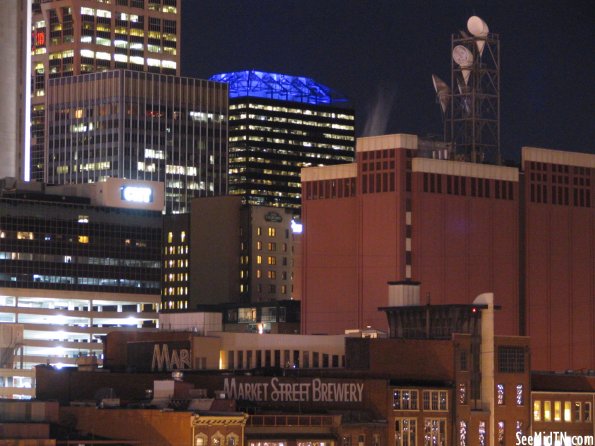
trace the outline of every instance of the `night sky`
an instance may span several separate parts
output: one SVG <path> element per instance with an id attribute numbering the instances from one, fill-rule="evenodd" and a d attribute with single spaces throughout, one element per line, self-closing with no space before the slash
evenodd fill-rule
<path id="1" fill-rule="evenodd" d="M 358 136 L 387 133 L 441 134 L 442 120 L 431 80 L 433 72 L 450 84 L 450 36 L 460 29 L 465 30 L 468 16 L 479 15 L 488 25 L 491 32 L 500 34 L 501 60 L 501 146 L 505 158 L 518 161 L 521 145 L 595 153 L 595 9 L 590 1 L 511 0 L 473 1 L 447 0 L 420 1 L 410 0 L 182 0 L 182 75 L 208 79 L 214 73 L 254 69 L 310 77 L 348 97 L 356 111 L 356 132 Z"/>

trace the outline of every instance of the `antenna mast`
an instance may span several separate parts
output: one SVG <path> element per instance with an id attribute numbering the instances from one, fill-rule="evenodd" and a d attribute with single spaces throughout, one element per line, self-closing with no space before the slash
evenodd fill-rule
<path id="1" fill-rule="evenodd" d="M 451 49 L 452 53 L 451 66 L 450 105 L 446 111 L 445 140 L 452 142 L 456 159 L 471 162 L 501 164 L 500 145 L 500 52 L 499 35 L 490 33 L 486 23 L 479 17 L 471 16 L 466 24 L 469 33 L 462 31 L 451 36 Z"/>

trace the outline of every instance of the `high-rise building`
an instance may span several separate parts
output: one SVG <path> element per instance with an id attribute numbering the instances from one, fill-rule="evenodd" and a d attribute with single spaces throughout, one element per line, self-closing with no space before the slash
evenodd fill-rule
<path id="1" fill-rule="evenodd" d="M 101 337 L 115 328 L 135 329 L 156 327 L 160 297 L 162 211 L 163 205 L 163 185 L 159 183 L 112 179 L 106 182 L 88 185 L 45 187 L 39 183 L 15 183 L 13 179 L 0 182 L 0 326 L 2 333 L 0 344 L 0 396 L 35 395 L 34 373 L 30 369 L 37 364 L 74 365 L 80 357 L 95 358 L 101 364 L 102 348 Z M 5 336 L 7 330 L 13 334 Z"/>
<path id="2" fill-rule="evenodd" d="M 264 206 L 243 205 L 240 196 L 226 196 L 193 199 L 190 214 L 167 216 L 164 221 L 164 263 L 162 291 L 163 301 L 162 309 L 167 311 L 194 310 L 200 306 L 234 303 L 243 304 L 296 299 L 293 287 L 293 265 L 296 223 L 290 210 Z"/>
<path id="3" fill-rule="evenodd" d="M 211 80 L 229 83 L 229 193 L 242 196 L 244 204 L 270 206 L 288 208 L 299 214 L 301 194 L 300 171 L 302 167 L 328 165 L 351 162 L 354 158 L 354 110 L 346 106 L 346 99 L 327 87 L 316 82 L 310 78 L 251 70 L 212 75 Z"/>
<path id="4" fill-rule="evenodd" d="M 2 4 L 3 10 L 0 19 L 0 59 L 4 63 L 2 76 L 0 78 L 0 94 L 3 99 L 4 109 L 8 111 L 0 122 L 0 177 L 19 177 L 21 148 L 24 144 L 25 130 L 29 128 L 25 123 L 26 114 L 25 109 L 28 103 L 27 99 L 29 95 L 28 69 L 30 61 L 25 49 L 29 46 L 28 41 L 30 34 L 30 7 L 27 1 L 17 0 L 7 0 Z"/>
<path id="5" fill-rule="evenodd" d="M 24 157 L 24 180 L 44 180 L 45 120 L 45 98 L 48 80 L 58 78 L 118 68 L 174 75 L 179 74 L 180 56 L 180 16 L 181 0 L 114 0 L 110 1 L 96 0 L 32 0 L 31 45 L 31 147 L 26 145 Z"/>
<path id="6" fill-rule="evenodd" d="M 496 305 L 502 307 L 496 316 L 496 332 L 505 335 L 527 335 L 531 337 L 533 368 L 540 370 L 595 369 L 595 281 L 595 215 L 593 211 L 595 191 L 595 157 L 591 155 L 530 148 L 523 148 L 522 169 L 421 157 L 423 141 L 412 135 L 387 135 L 357 139 L 357 163 L 345 165 L 303 169 L 302 174 L 304 197 L 302 205 L 303 251 L 302 333 L 341 333 L 346 329 L 371 327 L 386 330 L 387 322 L 376 310 L 384 304 L 386 282 L 410 280 L 421 283 L 421 303 L 442 304 L 470 303 L 475 295 L 488 291 L 494 292 Z"/>
<path id="7" fill-rule="evenodd" d="M 45 100 L 47 108 L 46 166 L 48 182 L 57 184 L 98 182 L 113 177 L 164 182 L 166 209 L 168 213 L 188 212 L 190 200 L 194 197 L 220 195 L 227 191 L 227 113 L 228 93 L 226 84 L 197 79 L 128 70 L 114 70 L 104 72 L 51 79 L 48 83 Z"/>

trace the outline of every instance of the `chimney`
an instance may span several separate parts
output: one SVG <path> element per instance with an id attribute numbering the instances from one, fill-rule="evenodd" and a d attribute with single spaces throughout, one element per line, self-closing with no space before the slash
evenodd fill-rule
<path id="1" fill-rule="evenodd" d="M 417 282 L 409 280 L 402 281 L 388 282 L 388 307 L 401 306 L 409 306 L 420 305 L 420 282 Z"/>

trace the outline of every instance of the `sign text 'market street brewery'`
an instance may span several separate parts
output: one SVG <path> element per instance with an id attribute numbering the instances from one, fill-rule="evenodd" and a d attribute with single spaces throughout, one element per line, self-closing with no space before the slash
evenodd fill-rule
<path id="1" fill-rule="evenodd" d="M 275 376 L 268 382 L 239 382 L 234 378 L 225 378 L 224 383 L 224 391 L 228 398 L 261 402 L 324 402 L 345 403 L 362 402 L 364 384 L 359 382 L 327 382 L 317 378 L 307 381 L 282 381 Z"/>

